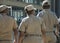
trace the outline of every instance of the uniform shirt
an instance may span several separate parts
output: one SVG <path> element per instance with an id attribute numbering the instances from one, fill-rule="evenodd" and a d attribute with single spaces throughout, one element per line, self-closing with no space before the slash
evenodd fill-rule
<path id="1" fill-rule="evenodd" d="M 33 15 L 29 15 L 31 16 L 28 16 L 22 20 L 22 21 L 19 27 L 19 30 L 25 32 L 25 31 L 29 34 L 37 34 L 42 35 L 41 29 L 45 30 L 45 28 L 46 28 L 44 23 L 42 19 L 37 17 Z"/>
<path id="2" fill-rule="evenodd" d="M 28 16 L 22 20 L 22 21 L 19 27 L 19 30 L 27 33 L 28 34 L 36 34 L 34 35 L 38 34 L 36 35 L 42 35 L 41 29 L 44 30 L 46 29 L 44 28 L 46 28 L 44 23 L 42 19 L 37 17 L 33 15 L 29 15 L 31 16 Z M 42 36 L 26 36 L 28 37 L 24 37 L 23 42 L 24 43 L 43 43 L 43 41 Z"/>
<path id="3" fill-rule="evenodd" d="M 47 28 L 46 31 L 54 31 L 53 27 L 54 27 L 55 24 L 58 24 L 58 21 L 56 16 L 55 13 L 51 12 L 49 9 L 45 9 L 47 10 L 44 10 L 38 13 L 37 17 L 42 17 L 44 21 Z"/>
<path id="4" fill-rule="evenodd" d="M 1 15 L 0 13 L 0 40 L 12 40 L 13 36 L 13 29 L 17 29 L 17 25 L 14 19 L 6 15 Z"/>

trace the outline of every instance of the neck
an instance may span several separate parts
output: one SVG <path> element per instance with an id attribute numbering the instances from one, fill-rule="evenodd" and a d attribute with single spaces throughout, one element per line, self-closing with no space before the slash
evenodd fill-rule
<path id="1" fill-rule="evenodd" d="M 29 14 L 31 15 L 26 15 L 29 16 L 34 16 L 34 14 Z"/>

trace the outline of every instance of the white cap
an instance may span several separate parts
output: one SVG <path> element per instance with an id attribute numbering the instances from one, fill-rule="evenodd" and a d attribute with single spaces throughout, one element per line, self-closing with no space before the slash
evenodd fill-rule
<path id="1" fill-rule="evenodd" d="M 47 1 L 47 3 L 49 6 L 50 4 L 48 1 L 48 0 L 44 0 L 42 3 L 42 7 Z"/>
<path id="2" fill-rule="evenodd" d="M 0 12 L 1 12 L 6 9 L 9 8 L 5 5 L 0 5 Z"/>
<path id="3" fill-rule="evenodd" d="M 26 5 L 24 9 L 26 10 L 27 8 L 28 11 L 35 10 L 37 9 L 33 7 L 35 6 L 31 5 L 27 5 L 27 7 Z"/>

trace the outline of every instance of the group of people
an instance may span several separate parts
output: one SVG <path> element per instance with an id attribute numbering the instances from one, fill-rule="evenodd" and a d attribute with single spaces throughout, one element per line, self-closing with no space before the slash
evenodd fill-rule
<path id="1" fill-rule="evenodd" d="M 23 18 L 19 26 L 18 26 L 16 22 L 12 17 L 8 16 L 8 14 L 9 10 L 7 6 L 3 5 L 0 6 L 0 43 L 56 43 L 57 39 L 56 36 L 58 36 L 58 30 L 59 32 L 58 25 L 59 23 L 56 15 L 54 15 L 56 14 L 50 11 L 50 7 L 51 7 L 49 2 L 47 1 L 43 1 L 42 6 L 43 10 L 36 15 L 38 16 L 35 16 L 35 12 L 36 8 L 32 5 L 29 5 L 25 6 L 25 8 L 24 9 L 27 15 L 27 17 Z M 54 33 L 55 30 L 55 35 Z M 18 33 L 19 31 L 19 35 Z M 54 29 L 54 27 L 55 27 L 55 28 Z M 18 38 L 17 39 L 17 37 L 18 37 Z"/>

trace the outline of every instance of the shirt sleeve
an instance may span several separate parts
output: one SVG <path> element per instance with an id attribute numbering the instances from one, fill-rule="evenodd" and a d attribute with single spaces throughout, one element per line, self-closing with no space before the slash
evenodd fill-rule
<path id="1" fill-rule="evenodd" d="M 54 23 L 55 25 L 58 24 L 58 19 L 55 13 L 54 16 Z"/>
<path id="2" fill-rule="evenodd" d="M 42 20 L 41 29 L 44 30 L 46 30 L 46 26 L 43 19 Z"/>

